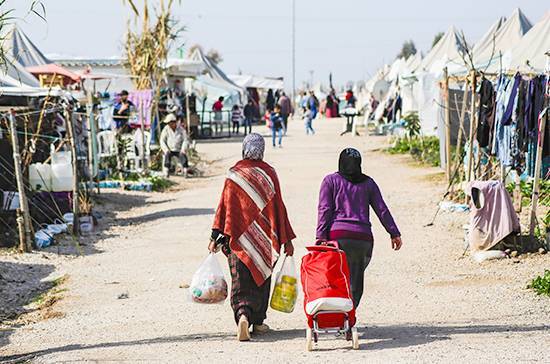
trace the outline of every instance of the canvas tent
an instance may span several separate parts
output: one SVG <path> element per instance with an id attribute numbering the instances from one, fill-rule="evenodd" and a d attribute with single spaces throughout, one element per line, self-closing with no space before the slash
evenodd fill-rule
<path id="1" fill-rule="evenodd" d="M 435 74 L 440 74 L 444 67 L 448 67 L 449 69 L 460 68 L 464 65 L 464 59 L 463 61 L 464 52 L 467 46 L 462 39 L 459 33 L 453 25 L 449 29 L 425 57 L 420 64 L 418 71 L 423 71 Z"/>
<path id="2" fill-rule="evenodd" d="M 486 68 L 487 72 L 496 72 L 500 71 L 501 55 L 503 60 L 507 58 L 510 59 L 510 52 L 512 48 L 518 44 L 526 33 L 532 28 L 532 24 L 520 9 L 516 9 L 510 18 L 503 23 L 495 32 L 477 43 L 473 50 L 474 62 L 477 68 Z"/>
<path id="3" fill-rule="evenodd" d="M 203 64 L 204 68 L 204 75 L 211 79 L 210 83 L 211 82 L 215 83 L 221 87 L 229 90 L 236 91 L 240 94 L 243 95 L 245 91 L 242 87 L 239 86 L 230 79 L 209 57 L 205 55 L 201 48 L 196 48 L 193 53 L 189 54 L 188 60 L 197 62 Z"/>
<path id="4" fill-rule="evenodd" d="M 167 60 L 166 69 L 168 76 L 187 77 L 195 77 L 201 74 L 207 70 L 207 65 L 201 60 L 184 59 L 174 58 L 170 58 Z"/>
<path id="5" fill-rule="evenodd" d="M 19 29 L 17 25 L 14 25 L 5 42 L 9 48 L 9 53 L 13 59 L 19 63 L 24 67 L 28 67 L 48 64 L 52 63 L 36 46 L 28 37 L 28 36 Z"/>
<path id="6" fill-rule="evenodd" d="M 511 61 L 508 65 L 507 69 L 511 71 L 535 72 L 540 73 L 544 72 L 547 60 L 545 54 L 546 52 L 550 51 L 550 12 L 545 14 L 542 20 L 535 24 L 511 50 Z"/>

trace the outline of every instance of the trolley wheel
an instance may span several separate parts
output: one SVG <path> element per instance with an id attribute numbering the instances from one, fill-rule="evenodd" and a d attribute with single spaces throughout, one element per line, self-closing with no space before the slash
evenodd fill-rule
<path id="1" fill-rule="evenodd" d="M 354 328 L 351 328 L 352 342 L 352 348 L 355 350 L 359 349 L 359 335 L 356 327 L 352 327 Z"/>
<path id="2" fill-rule="evenodd" d="M 306 350 L 308 351 L 312 351 L 313 349 L 313 334 L 312 329 L 308 327 L 306 330 Z"/>

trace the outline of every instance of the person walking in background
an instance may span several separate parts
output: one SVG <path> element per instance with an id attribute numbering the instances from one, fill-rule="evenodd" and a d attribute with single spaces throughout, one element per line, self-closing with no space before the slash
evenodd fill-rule
<path id="1" fill-rule="evenodd" d="M 219 130 L 220 126 L 221 127 L 221 131 L 223 134 L 223 121 L 222 123 L 223 116 L 222 114 L 224 97 L 220 96 L 217 101 L 213 104 L 212 109 L 214 113 L 214 118 L 213 118 L 215 129 L 216 134 L 218 134 Z"/>
<path id="2" fill-rule="evenodd" d="M 252 132 L 252 123 L 254 119 L 256 112 L 253 101 L 252 99 L 248 99 L 248 101 L 244 108 L 243 112 L 244 116 L 244 135 L 246 135 Z M 247 131 L 248 128 L 248 133 Z"/>
<path id="3" fill-rule="evenodd" d="M 189 165 L 186 151 L 188 145 L 187 134 L 184 128 L 178 126 L 176 117 L 172 112 L 165 117 L 163 121 L 164 127 L 161 133 L 160 140 L 160 146 L 163 153 L 163 173 L 165 177 L 169 176 L 171 164 L 171 160 L 174 156 L 178 158 L 183 169 L 184 177 L 187 177 Z"/>
<path id="4" fill-rule="evenodd" d="M 345 97 L 346 101 L 346 107 L 355 108 L 356 106 L 357 99 L 354 95 L 353 91 L 350 88 L 346 93 Z"/>
<path id="5" fill-rule="evenodd" d="M 361 155 L 356 149 L 348 148 L 342 151 L 339 158 L 338 172 L 329 175 L 324 178 L 320 190 L 318 209 L 317 242 L 332 241 L 338 241 L 339 246 L 346 254 L 348 264 L 350 271 L 350 282 L 355 308 L 359 305 L 364 290 L 364 272 L 371 260 L 373 248 L 373 237 L 369 214 L 369 207 L 371 206 L 391 238 L 391 245 L 394 250 L 399 250 L 402 245 L 401 234 L 381 194 L 379 187 L 373 179 L 362 173 L 361 166 Z"/>
<path id="6" fill-rule="evenodd" d="M 283 126 L 284 134 L 286 135 L 287 130 L 288 126 L 288 121 L 290 114 L 292 114 L 293 110 L 292 109 L 292 104 L 290 98 L 286 95 L 284 91 L 282 91 L 279 98 L 278 103 L 279 106 L 281 111 L 280 112 L 283 119 Z"/>
<path id="7" fill-rule="evenodd" d="M 276 103 L 275 97 L 272 89 L 269 89 L 267 93 L 266 100 L 266 111 L 268 112 L 272 112 Z"/>
<path id="8" fill-rule="evenodd" d="M 239 105 L 235 104 L 232 109 L 231 119 L 232 121 L 232 132 L 238 134 L 239 134 L 239 129 L 241 121 L 242 123 L 243 118 L 241 109 Z"/>
<path id="9" fill-rule="evenodd" d="M 273 147 L 276 147 L 276 140 L 278 135 L 278 144 L 279 148 L 282 148 L 283 128 L 283 118 L 281 114 L 281 108 L 279 105 L 275 105 L 275 109 L 270 115 L 270 126 L 272 130 L 272 137 Z"/>
<path id="10" fill-rule="evenodd" d="M 312 126 L 313 118 L 313 113 L 311 109 L 310 109 L 308 104 L 303 113 L 304 122 L 306 131 L 306 135 L 312 134 L 313 136 L 315 133 L 315 131 Z"/>
<path id="11" fill-rule="evenodd" d="M 311 120 L 315 119 L 318 113 L 320 104 L 313 90 L 310 90 L 310 95 L 308 99 L 307 104 L 308 107 L 311 112 Z"/>
<path id="12" fill-rule="evenodd" d="M 221 249 L 228 259 L 231 277 L 231 306 L 237 326 L 237 340 L 242 341 L 250 340 L 249 328 L 252 324 L 253 334 L 262 334 L 270 329 L 264 323 L 269 302 L 272 271 L 283 246 L 286 256 L 292 256 L 294 252 L 292 241 L 295 237 L 282 197 L 279 181 L 274 168 L 263 161 L 265 146 L 264 138 L 256 133 L 251 133 L 243 140 L 242 160 L 230 169 L 214 219 L 210 243 L 208 248 L 211 253 Z"/>

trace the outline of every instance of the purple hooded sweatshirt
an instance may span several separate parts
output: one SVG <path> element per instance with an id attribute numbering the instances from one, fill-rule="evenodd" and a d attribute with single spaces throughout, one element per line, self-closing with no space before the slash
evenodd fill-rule
<path id="1" fill-rule="evenodd" d="M 373 179 L 369 177 L 363 182 L 355 184 L 348 181 L 338 173 L 334 173 L 325 177 L 321 185 L 318 209 L 317 239 L 327 240 L 334 239 L 335 235 L 341 238 L 354 238 L 361 237 L 361 240 L 373 240 L 369 214 L 371 206 L 384 227 L 392 238 L 402 236 L 387 206 L 384 201 L 379 188 Z"/>

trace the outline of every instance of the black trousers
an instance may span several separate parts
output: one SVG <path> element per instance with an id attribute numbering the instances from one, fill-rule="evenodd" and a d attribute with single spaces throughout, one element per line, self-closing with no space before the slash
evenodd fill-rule
<path id="1" fill-rule="evenodd" d="M 373 246 L 373 241 L 368 241 L 349 239 L 339 239 L 338 242 L 341 250 L 343 250 L 346 254 L 347 261 L 350 272 L 350 282 L 353 299 L 355 307 L 357 308 L 363 295 L 364 285 L 364 273 L 372 258 Z"/>

